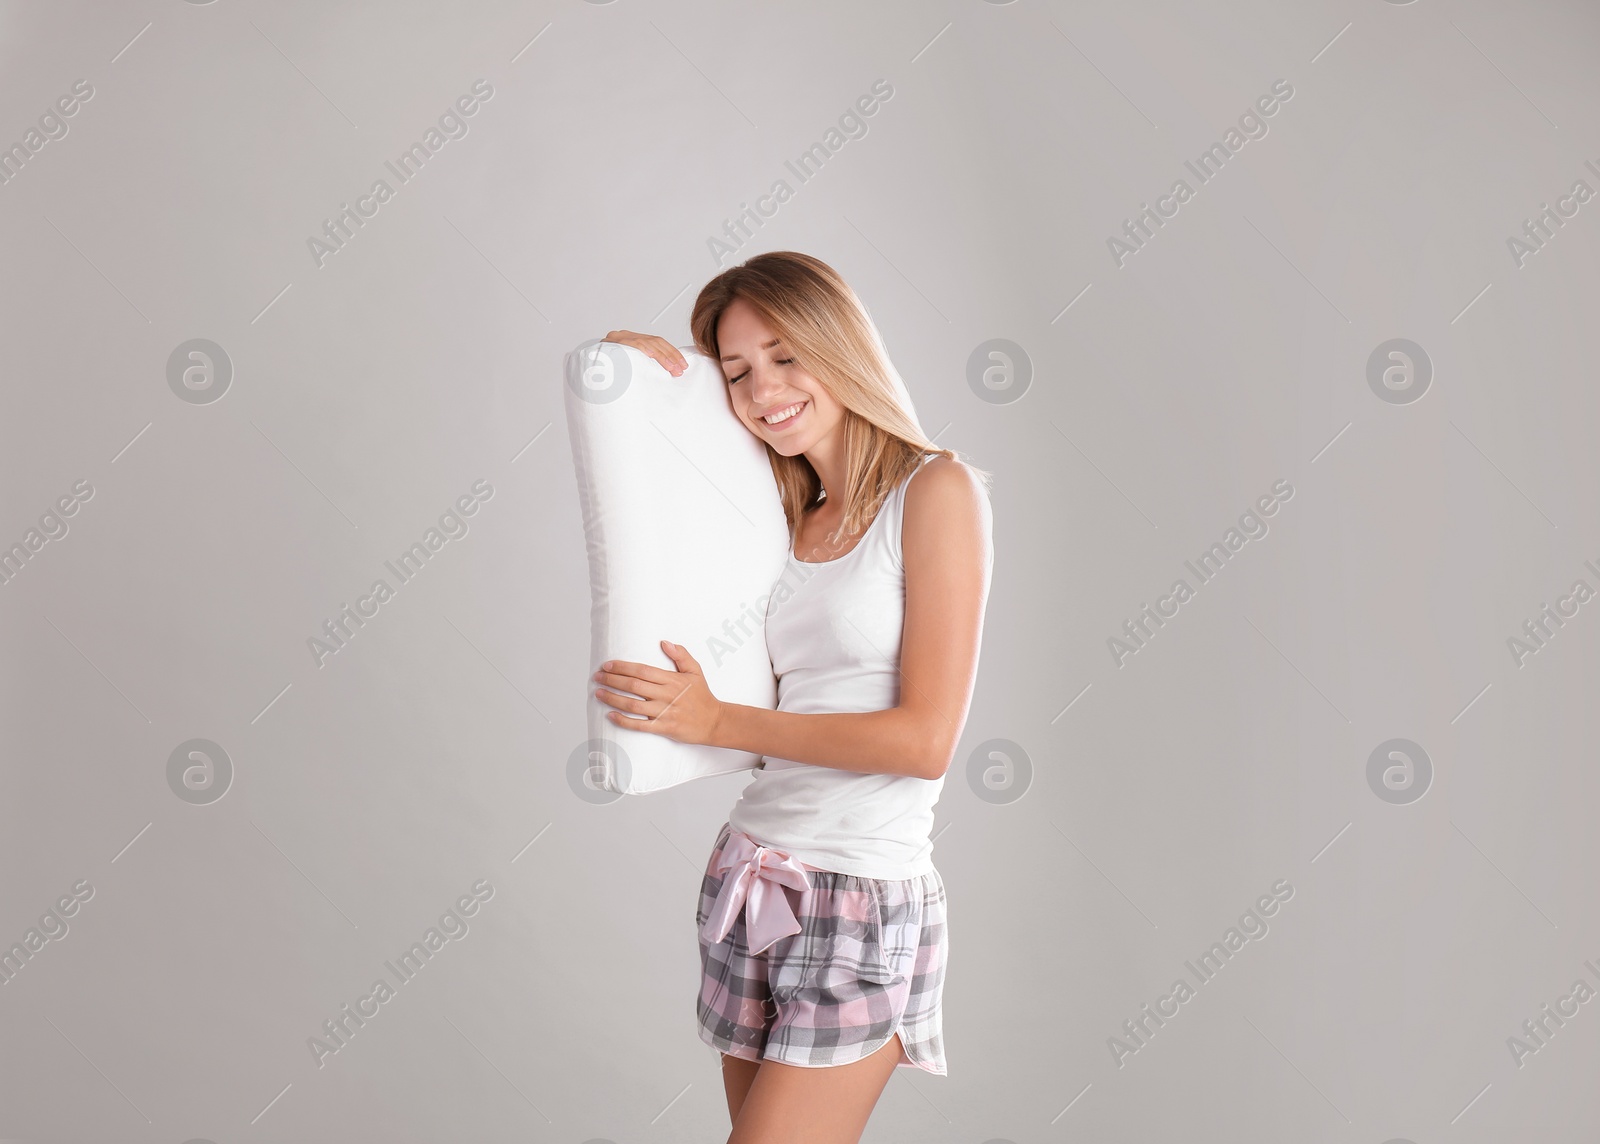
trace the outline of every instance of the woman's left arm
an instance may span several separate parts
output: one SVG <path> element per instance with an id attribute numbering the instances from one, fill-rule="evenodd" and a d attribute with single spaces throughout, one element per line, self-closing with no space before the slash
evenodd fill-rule
<path id="1" fill-rule="evenodd" d="M 937 457 L 912 479 L 905 496 L 902 543 L 906 598 L 900 662 L 900 697 L 896 707 L 873 712 L 802 714 L 721 702 L 712 695 L 697 662 L 682 647 L 662 641 L 676 672 L 616 660 L 594 675 L 603 684 L 644 698 L 599 689 L 595 695 L 619 710 L 608 714 L 613 723 L 687 742 L 728 748 L 844 770 L 938 779 L 948 770 L 967 716 L 975 680 L 992 559 L 990 505 L 977 479 L 964 465 Z M 620 712 L 650 717 L 647 722 Z"/>

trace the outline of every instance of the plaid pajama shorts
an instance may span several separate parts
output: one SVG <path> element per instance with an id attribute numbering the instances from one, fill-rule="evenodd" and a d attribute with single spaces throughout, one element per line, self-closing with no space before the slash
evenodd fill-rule
<path id="1" fill-rule="evenodd" d="M 946 893 L 938 871 L 907 880 L 878 880 L 825 871 L 763 847 L 725 823 L 718 835 L 702 881 L 696 918 L 703 971 L 696 1010 L 700 1038 L 718 1051 L 752 1061 L 771 1060 L 807 1068 L 853 1063 L 880 1049 L 899 1031 L 903 1048 L 897 1067 L 915 1067 L 946 1076 L 940 1005 L 947 961 Z M 717 874 L 718 861 L 731 847 L 757 865 L 782 859 L 790 873 L 749 892 L 723 938 L 712 942 L 707 923 L 716 911 L 724 880 L 740 872 L 731 868 Z M 765 893 L 761 914 L 792 915 L 800 930 L 750 951 L 749 906 Z M 789 907 L 771 900 L 782 894 Z"/>

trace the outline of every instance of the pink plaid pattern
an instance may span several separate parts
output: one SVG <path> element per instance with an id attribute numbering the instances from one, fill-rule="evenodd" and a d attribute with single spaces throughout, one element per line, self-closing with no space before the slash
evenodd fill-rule
<path id="1" fill-rule="evenodd" d="M 696 1011 L 700 1038 L 719 1051 L 750 1060 L 773 1060 L 806 1068 L 849 1064 L 883 1047 L 898 1030 L 905 1050 L 898 1065 L 947 1076 L 942 1037 L 941 1004 L 947 957 L 945 888 L 937 871 L 904 881 L 875 880 L 805 867 L 810 889 L 800 890 L 773 880 L 765 889 L 786 896 L 800 929 L 751 954 L 743 906 L 725 936 L 713 943 L 707 921 L 715 909 L 724 877 L 714 872 L 733 839 L 752 841 L 724 822 L 703 876 L 696 919 L 703 971 Z"/>

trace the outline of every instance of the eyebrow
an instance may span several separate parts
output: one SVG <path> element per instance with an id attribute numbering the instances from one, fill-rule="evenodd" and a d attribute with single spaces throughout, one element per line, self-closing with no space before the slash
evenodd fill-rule
<path id="1" fill-rule="evenodd" d="M 739 354 L 734 354 L 721 357 L 720 362 L 727 362 L 735 360 L 743 360 L 743 355 Z M 780 339 L 774 338 L 773 340 L 760 347 L 762 349 L 769 349 L 780 344 Z"/>

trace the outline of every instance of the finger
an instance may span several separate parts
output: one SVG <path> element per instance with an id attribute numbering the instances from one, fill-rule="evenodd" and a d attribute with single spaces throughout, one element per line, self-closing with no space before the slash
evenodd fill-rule
<path id="1" fill-rule="evenodd" d="M 681 373 L 687 364 L 680 351 L 670 341 L 656 336 L 653 340 L 655 347 L 654 357 L 666 368 L 675 375 Z"/>
<path id="2" fill-rule="evenodd" d="M 669 342 L 667 344 L 671 358 L 677 365 L 680 371 L 686 367 L 687 363 L 686 359 L 678 347 Z"/>
<path id="3" fill-rule="evenodd" d="M 648 716 L 654 713 L 649 709 L 656 701 L 637 698 L 611 691 L 602 688 L 595 691 L 595 697 L 607 704 L 620 710 L 635 714 Z"/>
<path id="4" fill-rule="evenodd" d="M 667 686 L 623 675 L 603 672 L 596 672 L 593 681 L 604 684 L 614 690 L 630 693 L 649 699 L 665 698 L 671 690 Z"/>
<path id="5" fill-rule="evenodd" d="M 652 683 L 662 684 L 669 683 L 675 674 L 653 666 L 629 661 L 612 660 L 600 664 L 600 671 L 621 676 L 627 676 Z"/>
<path id="6" fill-rule="evenodd" d="M 664 734 L 663 729 L 654 723 L 643 719 L 636 719 L 614 711 L 607 713 L 607 718 L 616 725 L 651 734 Z"/>
<path id="7" fill-rule="evenodd" d="M 660 642 L 665 653 L 673 662 L 679 673 L 687 673 L 700 674 L 699 665 L 692 655 L 682 646 L 664 640 Z"/>

